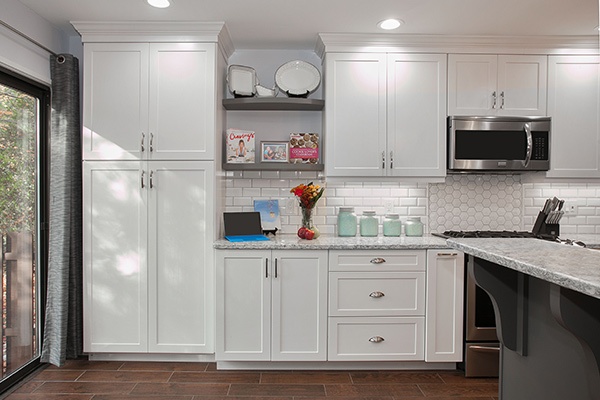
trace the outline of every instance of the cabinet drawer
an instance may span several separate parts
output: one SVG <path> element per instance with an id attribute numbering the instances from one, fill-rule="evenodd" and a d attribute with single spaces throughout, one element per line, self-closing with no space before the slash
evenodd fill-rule
<path id="1" fill-rule="evenodd" d="M 400 250 L 396 251 L 382 250 L 358 251 L 330 251 L 329 258 L 329 271 L 425 271 L 426 265 L 426 250 Z"/>
<path id="2" fill-rule="evenodd" d="M 375 316 L 423 316 L 425 308 L 425 272 L 331 272 L 329 283 L 330 292 L 329 315 L 334 316 L 362 316 L 366 317 Z"/>
<path id="3" fill-rule="evenodd" d="M 372 318 L 344 317 L 329 317 L 329 332 L 328 361 L 366 361 L 389 360 L 397 361 L 424 360 L 424 317 Z"/>

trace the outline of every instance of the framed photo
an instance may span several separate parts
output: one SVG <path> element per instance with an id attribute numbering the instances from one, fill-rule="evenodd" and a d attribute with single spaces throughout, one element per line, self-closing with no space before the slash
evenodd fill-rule
<path id="1" fill-rule="evenodd" d="M 288 163 L 289 159 L 289 142 L 267 141 L 263 141 L 260 146 L 261 154 L 261 162 L 275 162 Z"/>

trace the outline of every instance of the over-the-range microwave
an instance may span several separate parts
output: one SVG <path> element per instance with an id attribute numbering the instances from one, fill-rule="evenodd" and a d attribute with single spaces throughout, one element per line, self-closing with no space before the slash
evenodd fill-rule
<path id="1" fill-rule="evenodd" d="M 452 172 L 503 171 L 511 172 L 526 171 L 548 171 L 550 166 L 549 153 L 551 125 L 551 119 L 547 117 L 485 117 L 449 116 L 448 121 L 448 170 Z"/>

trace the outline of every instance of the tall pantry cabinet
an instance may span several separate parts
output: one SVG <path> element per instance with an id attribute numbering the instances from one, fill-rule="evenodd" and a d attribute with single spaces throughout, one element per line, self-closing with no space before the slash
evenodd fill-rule
<path id="1" fill-rule="evenodd" d="M 75 22 L 74 26 L 81 33 L 84 44 L 83 186 L 84 190 L 84 350 L 97 359 L 127 357 L 124 353 L 147 354 L 148 359 L 182 359 L 182 354 L 191 356 L 214 352 L 214 282 L 212 242 L 216 236 L 215 221 L 219 208 L 216 198 L 219 182 L 215 177 L 221 164 L 219 148 L 222 129 L 223 76 L 226 67 L 228 36 L 221 23 L 131 23 Z"/>

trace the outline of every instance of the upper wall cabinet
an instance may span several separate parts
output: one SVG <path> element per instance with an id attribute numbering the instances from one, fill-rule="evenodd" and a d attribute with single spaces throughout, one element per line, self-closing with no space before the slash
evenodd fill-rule
<path id="1" fill-rule="evenodd" d="M 482 55 L 450 54 L 448 60 L 448 115 L 467 115 L 482 116 L 497 115 L 520 116 L 546 116 L 546 103 L 547 57 L 534 55 Z"/>
<path id="2" fill-rule="evenodd" d="M 86 43 L 84 51 L 84 118 L 83 155 L 85 160 L 214 160 L 215 114 L 215 63 L 216 43 Z"/>
<path id="3" fill-rule="evenodd" d="M 600 178 L 600 56 L 549 56 L 548 113 L 552 119 L 551 148 L 551 170 L 547 173 L 547 177 L 560 178 Z"/>
<path id="4" fill-rule="evenodd" d="M 446 169 L 445 158 L 446 56 L 441 54 L 327 53 L 325 57 L 326 78 L 325 97 L 326 104 L 325 111 L 325 167 L 327 176 L 363 177 L 368 176 L 379 176 L 441 177 L 445 175 Z"/>

